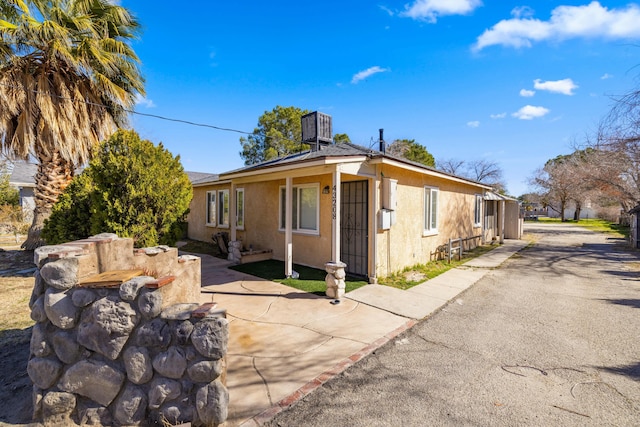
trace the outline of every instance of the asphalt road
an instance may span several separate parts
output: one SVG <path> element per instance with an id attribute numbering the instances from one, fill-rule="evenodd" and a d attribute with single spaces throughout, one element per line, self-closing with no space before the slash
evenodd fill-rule
<path id="1" fill-rule="evenodd" d="M 527 224 L 526 232 L 535 235 L 538 243 L 514 256 L 441 310 L 363 360 L 272 420 L 270 426 L 538 426 L 639 426 L 640 420 L 640 253 L 621 249 L 618 242 L 571 225 Z"/>

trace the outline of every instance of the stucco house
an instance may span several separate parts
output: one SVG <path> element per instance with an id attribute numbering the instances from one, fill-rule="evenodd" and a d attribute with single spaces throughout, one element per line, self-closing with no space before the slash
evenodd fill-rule
<path id="1" fill-rule="evenodd" d="M 285 273 L 290 276 L 293 263 L 322 268 L 328 261 L 341 261 L 347 264 L 346 272 L 368 278 L 370 282 L 416 264 L 428 262 L 439 247 L 454 238 L 478 236 L 478 240 L 504 239 L 504 201 L 498 202 L 490 217 L 492 226 L 485 229 L 487 214 L 485 197 L 491 187 L 384 153 L 384 147 L 374 150 L 348 143 L 334 144 L 317 140 L 310 150 L 228 172 L 193 182 L 194 196 L 190 206 L 188 235 L 192 239 L 208 241 L 218 232 L 227 232 L 231 241 L 240 242 L 245 251 L 270 250 L 272 258 L 285 261 Z"/>

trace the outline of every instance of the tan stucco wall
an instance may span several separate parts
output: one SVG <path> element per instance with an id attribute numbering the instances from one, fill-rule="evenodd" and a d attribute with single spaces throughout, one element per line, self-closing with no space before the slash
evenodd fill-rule
<path id="1" fill-rule="evenodd" d="M 413 265 L 429 262 L 436 247 L 447 242 L 449 238 L 468 237 L 481 234 L 481 227 L 474 227 L 475 194 L 482 194 L 482 189 L 471 184 L 461 183 L 445 179 L 432 177 L 388 165 L 381 166 L 382 174 L 386 177 L 398 180 L 396 222 L 389 230 L 376 230 L 377 244 L 376 275 L 383 277 Z M 438 217 L 438 233 L 433 235 L 423 235 L 424 213 L 424 186 L 439 188 Z M 379 201 L 382 202 L 382 194 Z"/>
<path id="2" fill-rule="evenodd" d="M 482 234 L 481 227 L 474 227 L 475 195 L 483 193 L 483 188 L 473 184 L 435 177 L 387 164 L 378 165 L 374 168 L 377 179 L 341 173 L 341 181 L 369 180 L 370 227 L 369 240 L 369 276 L 383 277 L 412 265 L 429 262 L 436 247 L 447 242 L 449 238 L 468 237 Z M 235 188 L 243 188 L 245 193 L 245 230 L 237 230 L 237 238 L 243 241 L 245 247 L 252 245 L 254 249 L 272 249 L 274 259 L 284 260 L 285 251 L 285 232 L 279 230 L 279 187 L 285 185 L 285 179 L 271 179 L 265 174 L 259 182 L 238 182 Z M 293 179 L 293 185 L 308 183 L 318 183 L 320 207 L 319 235 L 293 233 L 293 262 L 323 269 L 324 263 L 331 260 L 332 234 L 332 194 L 322 194 L 323 187 L 332 187 L 332 173 Z M 212 233 L 229 230 L 205 225 L 207 191 L 232 188 L 230 183 L 195 188 L 189 216 L 189 238 L 210 242 Z M 389 230 L 380 230 L 374 224 L 373 216 L 377 215 L 382 205 L 381 176 L 398 180 L 396 222 Z M 439 188 L 438 223 L 438 233 L 434 235 L 423 235 L 424 186 Z"/>
<path id="3" fill-rule="evenodd" d="M 281 186 L 285 186 L 285 179 L 237 184 L 236 188 L 244 188 L 245 211 L 244 218 L 245 223 L 244 230 L 236 230 L 237 238 L 243 242 L 243 247 L 248 248 L 250 244 L 255 249 L 272 249 L 274 259 L 284 260 L 285 254 L 285 232 L 279 230 L 279 190 Z M 327 174 L 319 176 L 293 179 L 293 186 L 312 183 L 318 185 L 320 209 L 319 214 L 319 235 L 293 232 L 293 262 L 319 268 L 324 268 L 324 263 L 331 260 L 331 233 L 332 229 L 331 212 L 331 193 L 323 195 L 322 191 L 325 186 L 331 186 L 332 176 Z M 206 218 L 206 193 L 213 190 L 230 189 L 230 184 L 194 188 L 194 196 L 190 206 L 188 235 L 192 239 L 211 242 L 211 235 L 219 231 L 225 231 L 230 233 L 231 229 L 208 226 L 205 224 Z"/>
<path id="4" fill-rule="evenodd" d="M 229 231 L 229 229 L 207 226 L 206 223 L 206 209 L 207 197 L 206 195 L 208 191 L 216 191 L 226 189 L 230 189 L 231 187 L 229 183 L 220 185 L 211 185 L 193 188 L 193 197 L 190 206 L 190 211 L 187 217 L 188 225 L 188 236 L 190 239 L 208 242 L 212 242 L 212 235 L 220 231 Z"/>

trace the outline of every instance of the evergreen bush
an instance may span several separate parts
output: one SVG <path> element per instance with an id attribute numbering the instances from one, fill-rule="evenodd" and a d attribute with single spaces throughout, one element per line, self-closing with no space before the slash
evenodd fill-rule
<path id="1" fill-rule="evenodd" d="M 184 224 L 192 196 L 192 187 L 178 156 L 174 156 L 160 144 L 156 146 L 148 140 L 142 140 L 136 132 L 131 130 L 119 130 L 97 148 L 89 165 L 66 189 L 43 230 L 43 236 L 49 245 L 77 239 L 104 232 L 117 233 L 120 237 L 132 237 L 136 247 L 146 247 L 160 244 L 173 245 L 183 234 Z"/>

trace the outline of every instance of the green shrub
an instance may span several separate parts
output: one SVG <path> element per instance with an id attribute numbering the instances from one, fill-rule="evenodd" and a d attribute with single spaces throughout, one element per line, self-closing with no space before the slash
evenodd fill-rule
<path id="1" fill-rule="evenodd" d="M 70 241 L 82 239 L 91 235 L 91 195 L 94 188 L 92 181 L 87 174 L 83 173 L 74 178 L 59 197 L 52 209 L 51 215 L 46 221 L 41 233 L 42 238 L 49 244 L 58 244 Z"/>
<path id="2" fill-rule="evenodd" d="M 72 240 L 104 232 L 117 233 L 120 237 L 132 237 L 137 248 L 161 244 L 173 245 L 182 236 L 184 223 L 192 195 L 191 184 L 179 160 L 179 156 L 175 157 L 160 144 L 156 146 L 148 140 L 141 140 L 136 131 L 120 130 L 96 149 L 89 166 L 83 173 L 74 179 L 64 193 L 69 195 L 55 205 L 53 214 L 45 224 L 43 235 L 48 244 Z"/>
<path id="3" fill-rule="evenodd" d="M 0 205 L 19 206 L 19 192 L 16 188 L 12 187 L 9 183 L 10 179 L 9 173 L 6 171 L 6 167 L 3 162 L 0 162 Z"/>

